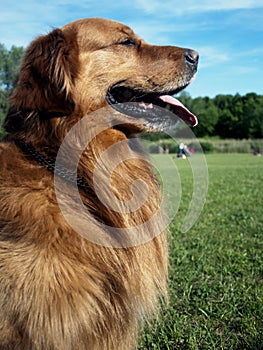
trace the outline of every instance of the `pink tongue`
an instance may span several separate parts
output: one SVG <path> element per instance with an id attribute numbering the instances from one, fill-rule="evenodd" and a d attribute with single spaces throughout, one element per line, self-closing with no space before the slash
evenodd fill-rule
<path id="1" fill-rule="evenodd" d="M 192 126 L 196 126 L 198 124 L 198 120 L 196 116 L 187 109 L 180 101 L 173 97 L 169 95 L 162 95 L 164 96 L 159 96 L 159 100 L 160 99 L 164 102 L 170 105 L 175 106 L 174 111 L 176 115 Z"/>

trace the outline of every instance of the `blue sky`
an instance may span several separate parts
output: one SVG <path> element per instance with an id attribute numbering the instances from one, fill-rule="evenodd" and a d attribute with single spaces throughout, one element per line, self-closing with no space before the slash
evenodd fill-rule
<path id="1" fill-rule="evenodd" d="M 131 1 L 85 0 L 79 0 L 75 2 L 67 0 L 50 0 L 44 1 L 26 0 L 18 2 L 17 0 L 7 0 L 1 2 L 0 31 L 0 42 L 9 48 L 13 45 L 26 47 L 32 39 L 41 34 L 45 34 L 55 27 L 59 27 L 76 19 L 87 17 L 103 17 L 119 21 L 128 25 L 149 43 L 163 45 L 174 45 L 196 49 L 200 54 L 200 64 L 197 78 L 187 90 L 192 97 L 203 96 L 208 96 L 212 97 L 218 94 L 232 94 L 239 93 L 243 95 L 249 92 L 263 93 L 263 0 L 185 0 L 181 1 L 169 0 L 135 0 Z"/>

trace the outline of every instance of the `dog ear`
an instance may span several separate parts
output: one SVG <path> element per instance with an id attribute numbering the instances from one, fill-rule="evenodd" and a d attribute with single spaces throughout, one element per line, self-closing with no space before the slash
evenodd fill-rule
<path id="1" fill-rule="evenodd" d="M 74 108 L 74 102 L 71 95 L 72 87 L 78 74 L 78 50 L 76 37 L 76 33 L 72 32 L 64 34 L 61 29 L 55 29 L 47 35 L 39 37 L 31 43 L 26 52 L 20 70 L 20 74 L 18 83 L 11 97 L 10 102 L 11 109 L 15 107 L 19 110 L 26 110 L 32 112 L 34 111 L 42 113 L 51 113 L 55 112 L 69 114 Z"/>

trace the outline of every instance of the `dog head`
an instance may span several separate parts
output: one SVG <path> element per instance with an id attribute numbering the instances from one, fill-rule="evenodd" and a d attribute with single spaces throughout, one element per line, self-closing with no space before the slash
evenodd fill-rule
<path id="1" fill-rule="evenodd" d="M 193 50 L 171 46 L 153 46 L 146 43 L 140 38 L 128 27 L 114 21 L 93 18 L 80 20 L 68 24 L 60 29 L 56 29 L 47 35 L 40 37 L 33 41 L 26 51 L 21 67 L 19 80 L 10 101 L 10 110 L 5 122 L 5 126 L 8 132 L 15 133 L 35 128 L 41 128 L 40 124 L 52 120 L 70 119 L 79 118 L 108 105 L 119 112 L 128 121 L 134 119 L 145 129 L 161 130 L 166 125 L 173 125 L 179 116 L 193 126 L 197 124 L 197 118 L 171 96 L 180 91 L 190 84 L 196 74 L 198 62 L 198 53 Z M 160 112 L 160 107 L 169 109 L 170 113 L 164 114 Z"/>

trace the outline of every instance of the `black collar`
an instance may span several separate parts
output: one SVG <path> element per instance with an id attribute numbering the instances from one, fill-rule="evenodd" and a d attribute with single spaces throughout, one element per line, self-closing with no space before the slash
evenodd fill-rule
<path id="1" fill-rule="evenodd" d="M 15 140 L 16 145 L 22 150 L 24 154 L 28 155 L 36 161 L 41 165 L 54 174 L 60 177 L 66 181 L 70 183 L 75 185 L 76 183 L 76 177 L 72 171 L 65 166 L 61 164 L 56 164 L 56 160 L 53 158 L 46 156 L 45 156 L 37 151 L 36 150 L 31 144 L 25 143 L 19 140 Z M 85 179 L 86 178 L 81 177 L 77 177 L 77 186 L 83 189 L 87 190 L 91 190 L 90 186 Z"/>

